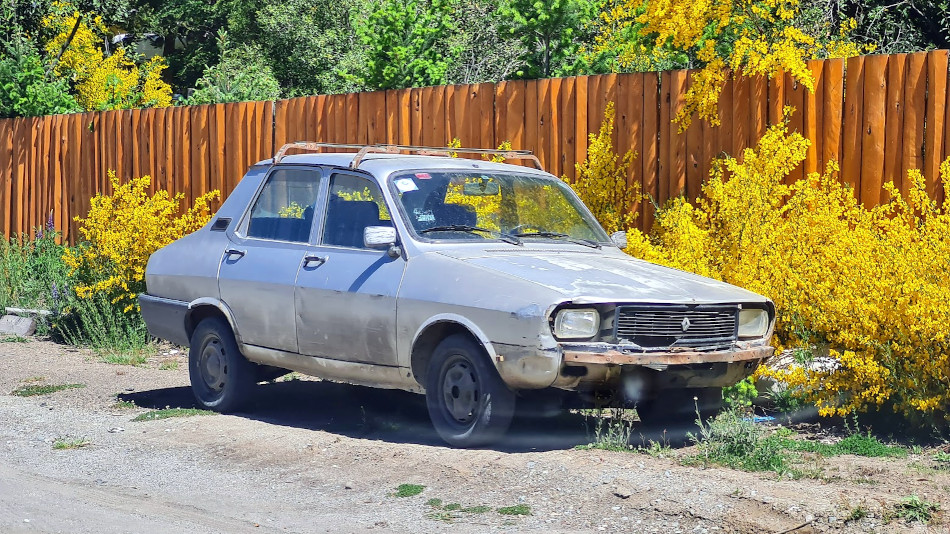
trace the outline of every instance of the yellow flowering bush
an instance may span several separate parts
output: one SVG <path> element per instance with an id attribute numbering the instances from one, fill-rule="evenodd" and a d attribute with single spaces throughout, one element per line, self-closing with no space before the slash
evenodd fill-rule
<path id="1" fill-rule="evenodd" d="M 145 289 L 145 269 L 151 253 L 175 240 L 204 226 L 210 219 L 210 203 L 221 196 L 216 190 L 197 198 L 192 207 L 182 211 L 183 193 L 172 196 L 164 189 L 148 196 L 150 176 L 136 178 L 121 184 L 114 171 L 108 171 L 113 191 L 111 196 L 99 194 L 91 200 L 91 205 L 87 218 L 74 218 L 80 224 L 79 231 L 85 241 L 81 246 L 65 250 L 63 259 L 77 282 L 75 288 L 78 298 L 87 299 L 99 294 L 110 296 L 112 304 L 123 304 L 126 313 L 137 310 L 137 295 Z"/>
<path id="2" fill-rule="evenodd" d="M 628 254 L 720 279 L 770 297 L 777 307 L 776 347 L 804 348 L 810 355 L 828 355 L 836 364 L 820 371 L 806 366 L 762 371 L 800 390 L 825 415 L 841 415 L 885 408 L 917 422 L 924 420 L 945 425 L 950 417 L 950 261 L 950 212 L 928 197 L 921 172 L 912 171 L 907 175 L 913 186 L 905 199 L 891 183 L 884 185 L 891 200 L 868 210 L 857 201 L 851 188 L 838 179 L 838 165 L 832 161 L 825 170 L 786 186 L 782 179 L 804 159 L 809 141 L 781 124 L 771 127 L 755 148 L 746 150 L 741 161 L 731 157 L 718 161 L 695 206 L 679 198 L 669 202 L 658 214 L 653 232 L 648 236 L 634 229 L 628 233 Z M 941 166 L 944 190 L 950 195 L 950 159 Z"/>
<path id="3" fill-rule="evenodd" d="M 45 45 L 46 52 L 53 57 L 62 49 L 78 19 L 80 21 L 75 34 L 54 69 L 58 75 L 70 77 L 74 84 L 77 102 L 87 111 L 122 109 L 138 107 L 166 107 L 171 105 L 172 93 L 171 87 L 161 79 L 161 73 L 167 66 L 163 57 L 155 56 L 139 66 L 126 54 L 125 48 L 119 48 L 107 57 L 99 45 L 106 34 L 106 29 L 101 17 L 82 14 L 69 2 L 58 1 L 53 4 L 50 14 L 43 19 L 43 27 L 55 35 Z"/>
<path id="4" fill-rule="evenodd" d="M 806 64 L 808 59 L 855 56 L 874 47 L 855 45 L 848 36 L 857 24 L 851 19 L 840 26 L 837 38 L 818 39 L 794 25 L 802 9 L 801 0 L 621 0 L 601 13 L 594 54 L 616 53 L 619 65 L 624 68 L 638 70 L 657 70 L 672 58 L 680 57 L 682 63 L 690 55 L 703 67 L 692 76 L 692 82 L 685 95 L 685 104 L 677 113 L 676 119 L 682 130 L 688 126 L 694 113 L 711 124 L 719 125 L 718 100 L 730 71 L 747 76 L 763 75 L 771 77 L 783 70 L 810 90 L 814 90 L 814 79 Z"/>
<path id="5" fill-rule="evenodd" d="M 610 101 L 606 108 L 602 124 L 597 134 L 590 134 L 587 160 L 576 165 L 577 177 L 573 183 L 565 176 L 561 178 L 569 184 L 609 233 L 632 228 L 638 213 L 635 208 L 642 197 L 639 183 L 628 183 L 628 170 L 636 155 L 633 151 L 629 151 L 622 157 L 614 152 L 612 136 L 614 127 L 615 112 L 614 103 Z"/>

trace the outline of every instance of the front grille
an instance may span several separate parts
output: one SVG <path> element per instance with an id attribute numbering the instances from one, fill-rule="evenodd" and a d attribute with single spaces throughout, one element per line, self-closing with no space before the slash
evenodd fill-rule
<path id="1" fill-rule="evenodd" d="M 616 337 L 620 343 L 633 343 L 642 347 L 651 348 L 674 346 L 707 347 L 727 344 L 737 339 L 737 328 L 738 306 L 619 306 L 616 313 Z"/>

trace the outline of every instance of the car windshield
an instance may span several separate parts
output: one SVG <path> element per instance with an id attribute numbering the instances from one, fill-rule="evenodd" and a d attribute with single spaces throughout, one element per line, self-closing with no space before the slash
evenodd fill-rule
<path id="1" fill-rule="evenodd" d="M 519 243 L 525 239 L 565 240 L 594 245 L 609 241 L 606 233 L 592 217 L 570 188 L 564 182 L 526 174 L 453 170 L 449 171 L 417 171 L 394 175 L 391 180 L 404 214 L 415 233 L 429 239 L 498 239 Z"/>

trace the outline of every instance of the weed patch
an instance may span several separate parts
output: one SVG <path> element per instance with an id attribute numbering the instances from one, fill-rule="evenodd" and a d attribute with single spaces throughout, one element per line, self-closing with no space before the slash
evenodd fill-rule
<path id="1" fill-rule="evenodd" d="M 921 499 L 916 495 L 912 495 L 903 499 L 893 507 L 895 516 L 902 519 L 907 522 L 915 522 L 928 523 L 932 518 L 935 513 L 939 511 L 939 505 Z"/>
<path id="2" fill-rule="evenodd" d="M 392 496 L 397 497 L 410 497 L 415 496 L 420 494 L 424 491 L 425 487 L 424 485 L 414 484 L 400 484 L 396 489 Z"/>
<path id="3" fill-rule="evenodd" d="M 502 515 L 512 516 L 516 516 L 531 515 L 531 510 L 529 505 L 523 504 L 519 504 L 513 506 L 497 508 L 497 512 Z"/>
<path id="4" fill-rule="evenodd" d="M 158 369 L 161 370 L 178 370 L 179 366 L 178 360 L 171 359 L 162 360 L 159 364 Z"/>
<path id="5" fill-rule="evenodd" d="M 25 397 L 45 395 L 68 389 L 82 388 L 87 387 L 83 384 L 74 383 L 74 384 L 43 385 L 39 384 L 31 384 L 20 386 L 11 393 L 15 396 Z"/>
<path id="6" fill-rule="evenodd" d="M 0 343 L 26 343 L 30 341 L 28 339 L 18 335 L 10 335 L 12 336 L 7 336 L 0 338 Z"/>
<path id="7" fill-rule="evenodd" d="M 61 438 L 55 440 L 52 445 L 53 450 L 65 450 L 85 447 L 91 445 L 91 442 L 83 438 L 77 438 L 73 439 L 67 438 Z"/>
<path id="8" fill-rule="evenodd" d="M 836 444 L 831 445 L 818 442 L 787 439 L 783 439 L 782 446 L 790 450 L 815 453 L 824 456 L 834 456 L 846 454 L 869 457 L 895 457 L 902 458 L 907 456 L 907 449 L 900 447 L 887 445 L 869 434 L 854 433 L 846 437 Z"/>
<path id="9" fill-rule="evenodd" d="M 157 420 L 180 417 L 185 417 L 205 415 L 211 415 L 215 413 L 211 411 L 191 408 L 165 408 L 167 409 L 153 410 L 136 416 L 132 421 L 150 421 Z"/>
<path id="10" fill-rule="evenodd" d="M 593 419 L 593 440 L 587 445 L 577 446 L 578 449 L 586 450 L 595 449 L 615 451 L 628 451 L 633 448 L 630 442 L 633 425 L 631 411 L 621 408 L 615 408 L 607 410 L 593 410 L 586 414 L 586 422 Z"/>

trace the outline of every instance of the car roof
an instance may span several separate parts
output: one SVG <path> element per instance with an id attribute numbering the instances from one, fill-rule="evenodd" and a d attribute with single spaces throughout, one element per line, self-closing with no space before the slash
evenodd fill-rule
<path id="1" fill-rule="evenodd" d="M 547 172 L 524 166 L 502 163 L 496 163 L 480 159 L 456 158 L 441 156 L 369 153 L 365 155 L 360 162 L 358 169 L 382 178 L 394 172 L 406 170 L 437 170 L 441 169 L 450 170 L 472 169 L 526 173 L 548 178 L 557 178 Z M 279 160 L 281 164 L 316 165 L 349 168 L 357 152 L 340 152 L 338 153 L 312 153 L 288 155 Z M 260 161 L 257 165 L 269 166 L 273 164 L 273 159 Z"/>

